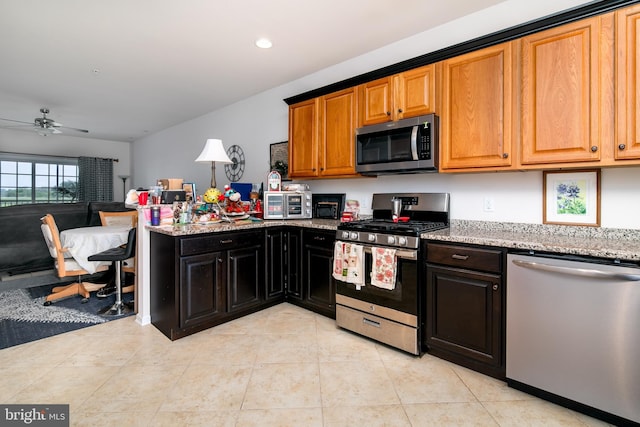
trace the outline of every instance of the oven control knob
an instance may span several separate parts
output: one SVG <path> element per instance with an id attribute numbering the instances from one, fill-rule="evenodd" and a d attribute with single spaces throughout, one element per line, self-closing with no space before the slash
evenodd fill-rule
<path id="1" fill-rule="evenodd" d="M 350 239 L 354 240 L 358 240 L 358 238 L 359 236 L 357 232 L 351 232 L 349 236 Z"/>
<path id="2" fill-rule="evenodd" d="M 349 232 L 347 231 L 342 231 L 341 238 L 344 239 L 348 239 L 349 237 Z"/>
<path id="3" fill-rule="evenodd" d="M 369 236 L 367 237 L 369 242 L 375 242 L 376 240 L 376 234 L 371 233 L 367 235 Z"/>
<path id="4" fill-rule="evenodd" d="M 408 245 L 407 244 L 407 240 L 406 237 L 399 237 L 398 240 L 398 244 L 404 246 Z"/>
<path id="5" fill-rule="evenodd" d="M 387 243 L 390 244 L 395 244 L 396 238 L 395 240 L 395 236 L 388 236 L 387 239 Z"/>

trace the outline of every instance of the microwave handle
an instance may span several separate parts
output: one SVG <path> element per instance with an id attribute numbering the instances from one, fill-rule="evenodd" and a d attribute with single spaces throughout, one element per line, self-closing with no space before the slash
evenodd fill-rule
<path id="1" fill-rule="evenodd" d="M 417 125 L 412 127 L 411 138 L 411 147 L 412 159 L 415 160 L 419 160 L 418 153 L 418 145 L 417 147 L 418 141 L 419 125 Z"/>

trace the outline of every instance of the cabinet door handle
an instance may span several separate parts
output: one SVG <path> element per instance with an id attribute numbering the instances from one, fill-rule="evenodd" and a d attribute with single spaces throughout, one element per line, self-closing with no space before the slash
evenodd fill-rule
<path id="1" fill-rule="evenodd" d="M 591 151 L 595 153 L 596 151 L 597 153 L 598 147 L 596 146 L 592 146 L 591 149 Z"/>
<path id="2" fill-rule="evenodd" d="M 619 147 L 618 145 L 619 150 L 623 150 L 627 147 L 626 146 L 625 144 L 619 144 Z"/>
<path id="3" fill-rule="evenodd" d="M 325 237 L 321 236 L 314 236 L 314 240 L 320 241 L 324 241 L 325 239 Z"/>
<path id="4" fill-rule="evenodd" d="M 453 254 L 452 257 L 452 259 L 461 260 L 466 260 L 470 257 L 466 255 Z"/>
<path id="5" fill-rule="evenodd" d="M 509 156 L 509 154 L 507 153 L 503 153 L 502 157 L 505 159 L 507 159 Z"/>
<path id="6" fill-rule="evenodd" d="M 494 290 L 492 291 L 497 291 L 499 288 L 498 284 L 493 284 L 492 289 Z"/>
<path id="7" fill-rule="evenodd" d="M 400 107 L 398 110 L 398 113 L 403 113 L 403 111 Z"/>
<path id="8" fill-rule="evenodd" d="M 223 259 L 221 258 L 217 258 L 217 262 L 219 263 L 223 263 Z"/>

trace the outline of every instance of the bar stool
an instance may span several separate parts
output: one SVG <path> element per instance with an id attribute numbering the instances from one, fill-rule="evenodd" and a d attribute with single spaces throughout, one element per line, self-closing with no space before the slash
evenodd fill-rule
<path id="1" fill-rule="evenodd" d="M 131 313 L 133 309 L 129 304 L 122 302 L 122 284 L 125 282 L 124 271 L 122 267 L 122 263 L 133 256 L 135 251 L 136 233 L 136 227 L 129 229 L 127 244 L 123 247 L 121 246 L 109 249 L 100 253 L 92 255 L 87 259 L 90 261 L 113 261 L 115 265 L 116 302 L 112 305 L 99 310 L 97 314 L 108 316 L 117 316 Z"/>

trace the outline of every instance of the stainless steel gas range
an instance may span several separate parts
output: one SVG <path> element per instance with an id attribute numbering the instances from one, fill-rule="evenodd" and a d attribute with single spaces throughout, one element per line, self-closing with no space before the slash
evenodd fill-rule
<path id="1" fill-rule="evenodd" d="M 425 313 L 424 283 L 425 275 L 420 239 L 422 233 L 447 228 L 449 224 L 449 193 L 375 193 L 372 201 L 373 219 L 343 223 L 338 226 L 336 242 L 336 258 L 342 258 L 343 264 L 334 264 L 334 278 L 342 267 L 343 275 L 337 279 L 336 298 L 336 321 L 338 326 L 416 355 L 421 354 L 421 329 L 424 323 Z M 401 199 L 401 212 L 392 212 L 393 199 Z M 350 270 L 361 263 L 361 278 Z M 338 256 L 346 254 L 353 254 L 352 260 L 347 256 Z"/>

